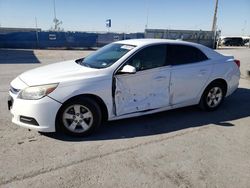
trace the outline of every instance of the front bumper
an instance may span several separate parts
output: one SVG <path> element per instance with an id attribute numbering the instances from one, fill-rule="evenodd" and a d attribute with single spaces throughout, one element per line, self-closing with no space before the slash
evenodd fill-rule
<path id="1" fill-rule="evenodd" d="M 26 128 L 35 130 L 41 132 L 54 132 L 56 131 L 55 126 L 56 116 L 58 111 L 61 106 L 62 105 L 58 102 L 48 97 L 47 96 L 41 99 L 37 100 L 25 100 L 17 98 L 17 96 L 10 92 L 9 91 L 10 97 L 8 101 L 8 105 L 10 109 L 11 114 L 13 115 L 12 120 L 13 123 Z M 37 123 L 37 125 L 33 124 L 29 122 L 24 122 L 19 119 L 23 117 L 29 117 L 35 119 Z"/>

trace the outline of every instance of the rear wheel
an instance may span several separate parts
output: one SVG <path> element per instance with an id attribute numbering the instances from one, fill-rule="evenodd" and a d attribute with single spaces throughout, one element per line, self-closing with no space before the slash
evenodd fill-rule
<path id="1" fill-rule="evenodd" d="M 95 101 L 91 99 L 86 97 L 87 98 L 78 98 L 64 104 L 62 108 L 60 110 L 57 120 L 57 127 L 61 130 L 67 134 L 75 136 L 83 136 L 91 134 L 93 132 L 100 126 L 101 122 L 101 112 L 100 108 Z"/>
<path id="2" fill-rule="evenodd" d="M 222 103 L 224 100 L 225 94 L 225 90 L 226 92 L 224 85 L 220 83 L 215 83 L 217 82 L 210 84 L 206 89 L 203 94 L 199 104 L 200 107 L 205 110 L 210 111 L 216 110 Z"/>

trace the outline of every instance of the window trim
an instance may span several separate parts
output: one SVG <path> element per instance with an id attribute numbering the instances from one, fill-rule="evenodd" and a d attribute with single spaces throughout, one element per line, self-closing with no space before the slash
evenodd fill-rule
<path id="1" fill-rule="evenodd" d="M 149 44 L 138 49 L 134 52 L 126 59 L 118 66 L 116 70 L 115 70 L 113 75 L 119 74 L 119 70 L 123 68 L 122 67 L 126 65 L 127 62 L 131 60 L 134 56 L 143 50 L 144 50 L 149 47 L 157 46 L 162 45 L 166 46 L 166 56 L 164 66 L 157 67 L 143 70 L 136 71 L 136 73 L 139 72 L 150 70 L 158 68 L 170 67 L 171 65 L 170 66 L 167 62 L 167 45 L 169 44 L 165 43 L 157 43 L 155 44 Z"/>

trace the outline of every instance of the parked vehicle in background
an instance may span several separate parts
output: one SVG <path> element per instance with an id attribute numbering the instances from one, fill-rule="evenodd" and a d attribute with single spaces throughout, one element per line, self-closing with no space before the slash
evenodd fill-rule
<path id="1" fill-rule="evenodd" d="M 241 63 L 232 56 L 224 56 L 205 46 L 193 43 L 179 41 L 160 39 L 135 39 L 115 42 L 108 45 L 98 50 L 85 58 L 48 65 L 25 72 L 11 82 L 8 104 L 10 110 L 13 116 L 12 122 L 23 127 L 43 132 L 53 132 L 57 130 L 61 130 L 68 134 L 79 136 L 88 135 L 97 129 L 101 124 L 103 120 L 114 120 L 144 115 L 171 109 L 192 105 L 198 105 L 203 109 L 209 111 L 216 110 L 222 103 L 224 98 L 232 94 L 238 87 L 240 75 L 239 67 Z"/>
<path id="2" fill-rule="evenodd" d="M 221 41 L 221 45 L 224 46 L 222 45 L 227 46 L 243 46 L 244 44 L 243 38 L 241 37 L 225 37 L 227 38 L 223 38 Z"/>
<path id="3" fill-rule="evenodd" d="M 248 38 L 249 39 L 244 39 L 244 44 L 245 46 L 249 46 L 249 43 L 250 39 Z"/>

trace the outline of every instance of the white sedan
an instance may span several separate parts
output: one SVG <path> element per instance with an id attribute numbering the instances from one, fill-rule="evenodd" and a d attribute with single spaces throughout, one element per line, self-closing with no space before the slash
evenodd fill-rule
<path id="1" fill-rule="evenodd" d="M 181 107 L 198 104 L 202 108 L 209 111 L 217 109 L 226 97 L 233 93 L 238 87 L 240 75 L 239 67 L 241 63 L 232 56 L 224 56 L 207 47 L 197 44 L 187 42 L 159 39 L 138 39 L 134 40 L 125 40 L 112 43 L 98 50 L 85 58 L 53 64 L 37 68 L 23 73 L 11 82 L 8 104 L 10 110 L 13 116 L 12 122 L 23 127 L 30 129 L 34 129 L 41 132 L 54 132 L 57 130 L 61 130 L 68 134 L 79 136 L 90 134 L 100 126 L 103 120 L 114 120 L 139 116 Z"/>

